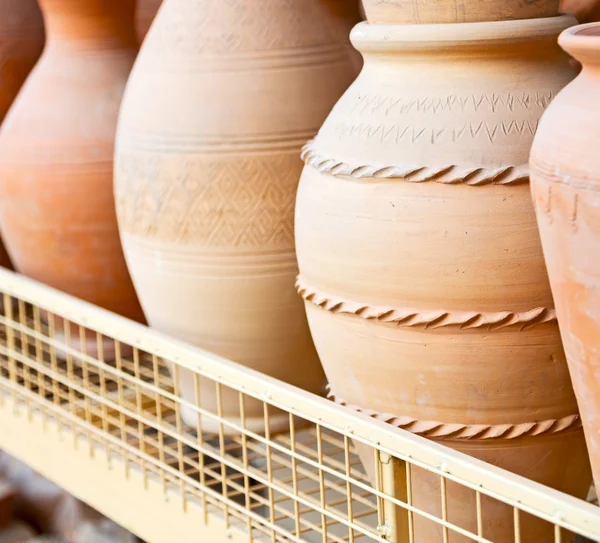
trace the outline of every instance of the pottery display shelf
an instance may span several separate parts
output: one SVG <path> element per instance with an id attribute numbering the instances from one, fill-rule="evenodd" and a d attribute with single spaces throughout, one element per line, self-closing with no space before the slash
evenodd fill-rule
<path id="1" fill-rule="evenodd" d="M 6 311 L 0 315 L 0 447 L 150 543 L 251 542 L 411 543 L 416 517 L 441 526 L 448 540 L 458 535 L 480 543 L 490 543 L 483 529 L 489 505 L 506 508 L 513 520 L 513 534 L 497 543 L 519 543 L 521 521 L 532 515 L 550 523 L 554 543 L 568 543 L 572 531 L 597 542 L 600 538 L 600 510 L 596 507 L 355 412 L 204 351 L 8 271 L 0 270 L 0 289 Z M 133 356 L 120 356 L 112 363 L 78 353 L 51 334 L 39 316 L 48 312 L 114 343 L 117 354 L 130 345 Z M 182 370 L 193 372 L 194 381 L 239 395 L 237 420 L 222 419 L 222 406 L 208 407 L 199 396 L 192 402 L 177 395 L 177 380 L 171 378 L 165 364 L 170 362 L 175 377 Z M 249 397 L 262 402 L 266 421 L 272 408 L 288 413 L 291 431 L 277 435 L 268 428 L 256 433 L 245 428 L 244 404 Z M 473 494 L 480 528 L 471 532 L 452 523 L 446 516 L 447 508 L 455 505 L 446 490 L 459 487 Z M 439 516 L 426 513 L 413 502 L 409 482 L 425 472 L 439 481 L 441 510 Z M 370 450 L 375 481 L 368 479 L 353 449 L 352 442 Z M 184 407 L 198 414 L 194 426 L 183 426 L 179 415 Z M 54 355 L 58 348 L 69 354 L 64 361 Z M 218 431 L 210 433 L 203 429 L 210 420 Z M 226 437 L 226 427 L 235 428 L 238 435 Z"/>

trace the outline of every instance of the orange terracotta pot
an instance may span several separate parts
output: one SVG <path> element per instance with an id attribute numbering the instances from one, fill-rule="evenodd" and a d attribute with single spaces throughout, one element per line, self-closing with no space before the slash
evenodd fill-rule
<path id="1" fill-rule="evenodd" d="M 42 16 L 36 0 L 3 0 L 0 4 L 0 38 L 2 45 L 0 49 L 0 123 L 5 116 L 29 73 L 41 55 L 44 43 L 44 29 Z"/>
<path id="2" fill-rule="evenodd" d="M 36 0 L 4 0 L 0 5 L 0 68 L 0 124 L 29 73 L 34 66 L 42 52 L 44 41 L 44 34 L 43 19 Z M 0 266 L 12 268 L 12 265 L 4 247 L 0 240 Z"/>
<path id="3" fill-rule="evenodd" d="M 134 24 L 134 0 L 40 0 L 45 19 L 48 39 L 43 55 L 19 94 L 5 120 L 0 133 L 0 224 L 9 253 L 17 270 L 33 278 L 108 309 L 137 320 L 143 317 L 124 261 L 117 228 L 112 187 L 114 140 L 118 111 L 126 81 L 137 52 Z"/>
<path id="4" fill-rule="evenodd" d="M 508 21 L 518 19 L 525 19 L 556 16 L 559 12 L 559 0 L 541 0 L 533 2 L 522 2 L 518 0 L 490 0 L 483 2 L 476 0 L 415 0 L 408 2 L 401 0 L 362 0 L 367 20 L 371 23 L 398 24 L 434 24 L 497 21 Z"/>
<path id="5" fill-rule="evenodd" d="M 577 18 L 579 22 L 584 23 L 600 21 L 600 0 L 561 0 L 561 12 L 573 15 Z"/>
<path id="6" fill-rule="evenodd" d="M 600 366 L 600 159 L 596 146 L 600 135 L 600 105 L 597 99 L 600 88 L 600 24 L 592 23 L 571 28 L 562 33 L 559 40 L 560 45 L 584 65 L 582 73 L 556 97 L 543 117 L 531 151 L 531 187 L 546 260 L 571 376 L 583 420 L 597 490 L 600 490 L 600 388 L 598 377 Z"/>
<path id="7" fill-rule="evenodd" d="M 162 0 L 137 0 L 136 17 L 136 32 L 139 42 L 142 43 L 151 25 L 162 2 Z"/>
<path id="8" fill-rule="evenodd" d="M 528 154 L 538 120 L 553 96 L 572 78 L 574 72 L 555 41 L 559 32 L 573 23 L 573 18 L 563 16 L 533 20 L 441 25 L 357 25 L 352 35 L 353 44 L 363 53 L 365 64 L 359 77 L 339 101 L 316 137 L 304 150 L 305 167 L 299 186 L 296 211 L 296 242 L 300 273 L 297 285 L 306 307 L 313 338 L 336 399 L 372 416 L 583 498 L 591 482 L 580 422 L 562 347 L 528 186 Z M 492 541 L 502 541 L 512 522 L 511 510 L 494 509 L 484 520 L 484 535 Z M 424 484 L 415 489 L 421 500 L 436 508 L 440 497 Z M 538 542 L 541 525 L 533 523 L 522 531 L 522 541 Z M 416 533 L 419 543 L 443 541 L 424 529 Z M 476 510 L 465 506 L 461 522 L 474 526 Z"/>
<path id="9" fill-rule="evenodd" d="M 324 378 L 294 286 L 297 267 L 294 249 L 293 214 L 295 195 L 302 164 L 298 156 L 303 142 L 315 132 L 355 74 L 341 30 L 349 26 L 343 15 L 345 0 L 267 0 L 262 2 L 189 0 L 165 0 L 144 44 L 130 78 L 121 112 L 117 141 L 115 186 L 120 230 L 128 264 L 147 317 L 152 327 L 312 392 L 322 391 Z M 246 426 L 257 431 L 264 429 L 262 401 L 246 401 Z M 238 394 L 223 389 L 223 418 L 240 423 Z M 215 385 L 202 380 L 201 401 L 205 408 L 217 411 Z M 194 384 L 191 374 L 181 371 L 179 384 L 184 398 L 195 402 Z M 284 413 L 271 413 L 271 431 L 287 428 L 289 417 Z M 204 429 L 219 429 L 214 420 L 204 420 Z M 184 409 L 184 418 L 195 425 L 196 417 Z"/>

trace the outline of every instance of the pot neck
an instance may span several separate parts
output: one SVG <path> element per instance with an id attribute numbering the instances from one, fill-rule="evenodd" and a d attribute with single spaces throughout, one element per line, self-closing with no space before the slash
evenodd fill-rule
<path id="1" fill-rule="evenodd" d="M 136 47 L 136 39 L 134 22 L 135 10 L 135 0 L 38 0 L 44 17 L 48 43 L 72 43 L 81 45 L 88 44 L 98 48 L 122 48 Z"/>
<path id="2" fill-rule="evenodd" d="M 547 18 L 489 22 L 409 25 L 392 25 L 361 23 L 354 28 L 351 34 L 352 45 L 366 57 L 388 55 L 422 55 L 431 54 L 446 57 L 474 54 L 523 56 L 529 54 L 551 55 L 561 52 L 555 41 L 560 32 L 577 23 L 573 17 L 566 15 Z"/>
<path id="3" fill-rule="evenodd" d="M 559 38 L 559 44 L 564 50 L 582 64 L 583 74 L 598 77 L 600 76 L 600 23 L 591 23 L 580 25 L 569 28 L 562 32 Z"/>

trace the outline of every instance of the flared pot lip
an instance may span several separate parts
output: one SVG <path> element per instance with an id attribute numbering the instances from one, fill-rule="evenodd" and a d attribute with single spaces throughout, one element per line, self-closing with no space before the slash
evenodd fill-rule
<path id="1" fill-rule="evenodd" d="M 559 45 L 569 54 L 581 62 L 584 67 L 588 64 L 600 64 L 600 22 L 589 23 L 578 25 L 568 28 L 561 33 L 559 37 Z"/>
<path id="2" fill-rule="evenodd" d="M 357 24 L 351 32 L 351 42 L 360 52 L 388 52 L 410 50 L 423 51 L 444 48 L 482 48 L 490 46 L 508 45 L 549 40 L 553 41 L 566 29 L 577 24 L 577 20 L 572 15 L 560 15 L 553 17 L 503 21 L 463 23 L 391 25 L 383 24 L 371 24 L 365 21 Z"/>

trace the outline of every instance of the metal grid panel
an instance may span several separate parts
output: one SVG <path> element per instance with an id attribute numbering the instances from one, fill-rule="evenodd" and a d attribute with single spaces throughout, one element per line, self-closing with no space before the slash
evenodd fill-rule
<path id="1" fill-rule="evenodd" d="M 207 523 L 209 514 L 220 514 L 226 526 L 244 529 L 249 541 L 367 542 L 445 542 L 532 541 L 527 527 L 536 522 L 545 542 L 566 543 L 574 532 L 600 540 L 600 512 L 592 506 L 361 415 L 170 338 L 1 269 L 0 274 L 3 308 L 0 314 L 0 402 L 7 400 L 56 423 L 60 432 L 72 439 L 72 447 L 86 447 L 91 456 L 99 450 L 125 464 L 124 477 L 133 471 L 160 483 L 165 494 L 176 496 L 184 509 L 190 501 L 201 506 Z M 501 517 L 504 527 L 490 540 L 486 511 Z M 276 434 L 271 428 L 273 417 L 288 421 L 288 431 Z M 262 407 L 262 420 L 249 422 L 249 405 L 255 414 L 258 401 Z M 179 383 L 185 383 L 194 394 L 180 397 Z"/>

